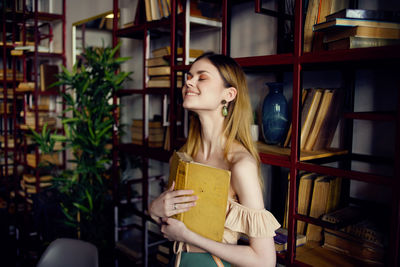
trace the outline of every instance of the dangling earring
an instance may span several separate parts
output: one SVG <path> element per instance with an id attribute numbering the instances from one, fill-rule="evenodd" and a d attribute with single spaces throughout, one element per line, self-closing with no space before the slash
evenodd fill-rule
<path id="1" fill-rule="evenodd" d="M 221 103 L 221 104 L 225 105 L 222 107 L 222 114 L 225 118 L 228 114 L 228 109 L 226 103 L 227 103 L 226 100 L 222 100 Z"/>

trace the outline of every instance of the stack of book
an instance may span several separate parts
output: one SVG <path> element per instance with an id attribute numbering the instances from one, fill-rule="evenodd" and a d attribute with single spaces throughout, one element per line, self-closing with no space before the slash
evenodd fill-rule
<path id="1" fill-rule="evenodd" d="M 136 16 L 137 18 L 140 12 L 141 13 L 145 12 L 146 17 L 146 21 L 153 21 L 158 20 L 169 17 L 171 14 L 171 0 L 145 0 L 145 9 L 144 11 L 140 0 L 137 7 Z M 218 20 L 221 16 L 221 5 L 216 1 L 190 0 L 190 15 L 195 17 Z M 176 6 L 178 14 L 182 13 L 184 9 L 183 5 L 187 2 L 180 0 L 176 2 Z M 135 22 L 139 19 L 135 18 Z"/>
<path id="2" fill-rule="evenodd" d="M 275 249 L 277 253 L 281 253 L 286 251 L 287 250 L 288 236 L 288 230 L 285 228 L 280 228 L 274 232 L 277 234 L 274 237 Z M 306 236 L 302 234 L 296 234 L 296 247 L 298 247 L 304 245 L 306 242 Z"/>
<path id="3" fill-rule="evenodd" d="M 173 254 L 171 248 L 167 245 L 169 244 L 160 244 L 159 246 L 158 244 L 158 249 L 156 254 L 156 258 L 157 262 L 160 266 L 168 266 L 170 259 L 172 259 Z"/>
<path id="4" fill-rule="evenodd" d="M 145 0 L 145 7 L 146 21 L 160 20 L 161 19 L 165 17 L 165 18 L 170 16 L 171 12 L 171 1 L 169 0 Z M 177 6 L 179 14 L 180 13 L 181 13 L 183 9 L 182 4 L 179 0 Z M 140 9 L 140 2 L 138 5 L 138 9 Z"/>
<path id="5" fill-rule="evenodd" d="M 170 77 L 171 71 L 169 59 L 171 54 L 171 49 L 169 46 L 165 46 L 152 51 L 152 58 L 147 59 L 146 65 L 147 65 L 148 74 L 150 78 L 146 86 L 150 88 L 159 87 L 170 87 Z M 197 57 L 203 54 L 203 50 L 194 49 L 190 49 L 189 53 L 189 57 L 193 60 Z M 182 72 L 177 72 L 177 82 L 176 86 L 179 88 L 182 87 Z M 182 48 L 177 48 L 178 55 L 182 55 Z"/>
<path id="6" fill-rule="evenodd" d="M 6 69 L 6 80 L 9 81 L 13 80 L 13 70 L 11 69 Z M 23 79 L 23 73 L 18 70 L 16 70 L 15 77 L 16 81 L 22 81 Z M 4 72 L 2 68 L 0 70 L 0 80 L 4 80 Z"/>
<path id="7" fill-rule="evenodd" d="M 37 178 L 34 175 L 30 174 L 23 174 L 23 177 L 20 182 L 21 189 L 28 193 L 29 194 L 34 194 L 38 193 L 38 191 L 36 185 Z M 39 185 L 40 189 L 48 188 L 48 187 L 52 186 L 52 176 L 48 175 L 44 175 L 39 177 Z"/>
<path id="8" fill-rule="evenodd" d="M 149 121 L 149 127 L 148 146 L 156 148 L 157 147 L 162 147 L 164 142 L 164 131 L 165 131 L 161 121 Z M 131 130 L 132 138 L 132 143 L 135 144 L 139 145 L 143 145 L 143 121 L 140 119 L 134 119 L 132 122 Z"/>
<path id="9" fill-rule="evenodd" d="M 12 103 L 7 103 L 5 106 L 3 102 L 1 102 L 0 105 L 0 114 L 6 114 L 4 113 L 10 114 L 11 112 L 12 107 Z"/>
<path id="10" fill-rule="evenodd" d="M 50 114 L 48 113 L 42 112 L 38 112 L 38 125 L 39 127 L 43 127 L 46 123 L 48 127 L 53 127 L 56 125 L 57 121 L 58 120 L 54 117 L 50 116 Z M 28 112 L 25 112 L 25 124 L 20 128 L 34 128 L 35 126 L 35 114 L 36 113 L 27 111 Z M 24 115 L 23 111 L 21 115 L 22 116 Z"/>
<path id="11" fill-rule="evenodd" d="M 327 50 L 344 49 L 393 45 L 400 44 L 400 15 L 398 12 L 390 11 L 354 9 L 353 9 L 344 9 L 326 16 L 326 21 L 314 25 L 313 28 L 314 32 L 323 32 L 323 42 Z"/>
<path id="12" fill-rule="evenodd" d="M 308 216 L 315 218 L 321 218 L 323 215 L 338 209 L 341 197 L 342 178 L 338 177 L 334 177 L 305 172 L 300 174 L 300 177 L 298 183 L 298 205 L 297 210 L 298 214 Z M 315 241 L 319 242 L 323 240 L 322 228 L 318 226 L 305 223 L 301 221 L 297 221 L 297 235 L 306 235 L 307 241 Z M 286 198 L 286 208 L 283 227 L 287 228 L 288 206 L 288 202 Z"/>
<path id="13" fill-rule="evenodd" d="M 301 122 L 300 145 L 300 150 L 311 151 L 319 151 L 329 149 L 331 145 L 334 135 L 342 114 L 345 95 L 345 90 L 339 89 L 331 89 L 311 88 L 302 90 L 302 105 L 300 121 Z M 283 147 L 290 147 L 291 131 L 291 126 L 290 126 L 283 144 Z"/>
<path id="14" fill-rule="evenodd" d="M 33 92 L 35 89 L 35 83 L 33 82 L 20 82 L 18 85 L 17 89 L 16 87 L 16 92 Z"/>
<path id="15" fill-rule="evenodd" d="M 26 155 L 27 165 L 33 168 L 37 168 L 40 164 L 42 166 L 46 166 L 50 164 L 55 165 L 61 165 L 61 164 L 58 153 L 47 154 L 43 154 L 39 155 L 39 164 L 38 166 L 36 159 L 36 154 L 34 153 L 29 153 Z"/>
<path id="16" fill-rule="evenodd" d="M 367 264 L 383 266 L 385 253 L 383 232 L 380 226 L 371 219 L 369 219 L 367 214 L 356 207 L 349 206 L 331 213 L 325 214 L 322 218 L 322 220 L 335 224 L 348 225 L 338 230 L 324 229 L 324 240 L 323 247 L 334 251 L 363 261 Z"/>

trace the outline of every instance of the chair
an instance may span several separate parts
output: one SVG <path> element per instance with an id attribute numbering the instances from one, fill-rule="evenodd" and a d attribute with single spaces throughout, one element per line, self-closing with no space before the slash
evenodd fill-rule
<path id="1" fill-rule="evenodd" d="M 75 239 L 63 238 L 59 238 L 52 242 L 46 249 L 42 255 L 36 267 L 98 267 L 98 253 L 97 249 L 93 244 L 83 241 Z"/>

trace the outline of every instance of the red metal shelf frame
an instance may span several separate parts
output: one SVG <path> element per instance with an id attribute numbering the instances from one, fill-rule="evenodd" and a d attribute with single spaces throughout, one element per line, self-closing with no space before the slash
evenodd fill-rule
<path id="1" fill-rule="evenodd" d="M 398 256 L 399 248 L 400 228 L 399 224 L 400 216 L 399 190 L 400 186 L 400 110 L 395 113 L 363 112 L 353 112 L 344 114 L 344 118 L 354 120 L 392 121 L 396 123 L 396 141 L 395 172 L 394 177 L 329 167 L 300 161 L 298 140 L 300 107 L 298 102 L 302 86 L 301 79 L 302 72 L 313 66 L 328 68 L 331 64 L 335 68 L 350 65 L 365 67 L 376 67 L 377 63 L 388 65 L 396 65 L 400 57 L 400 46 L 375 47 L 305 53 L 302 52 L 303 0 L 295 0 L 294 31 L 294 48 L 293 53 L 238 58 L 234 59 L 245 69 L 253 70 L 262 69 L 289 69 L 293 74 L 293 89 L 291 151 L 290 156 L 282 156 L 263 153 L 259 153 L 262 163 L 288 168 L 290 172 L 290 177 L 296 177 L 300 170 L 342 177 L 348 179 L 386 186 L 394 190 L 392 233 L 390 244 L 389 263 L 395 267 L 399 262 Z M 291 179 L 289 191 L 288 226 L 289 235 L 287 252 L 283 254 L 278 254 L 278 260 L 289 266 L 308 266 L 295 259 L 295 229 L 296 221 L 300 220 L 322 226 L 328 226 L 323 221 L 313 218 L 296 214 L 297 195 L 296 188 L 296 179 Z M 181 20 L 180 16 L 172 15 L 170 18 L 155 22 L 151 22 L 114 31 L 116 37 L 135 38 L 145 40 L 149 30 L 159 27 L 171 26 L 171 41 L 172 53 L 171 58 L 175 58 L 176 22 Z M 128 152 L 132 151 L 146 158 L 155 159 L 159 158 L 168 159 L 170 151 L 149 149 L 144 146 L 137 146 L 129 144 L 124 144 L 117 147 Z M 229 6 L 233 2 L 242 2 L 224 0 L 222 4 L 223 9 L 222 48 L 223 53 L 227 54 L 227 26 L 229 22 L 228 14 Z M 150 93 L 149 89 L 128 89 L 118 92 L 118 96 L 133 94 L 140 94 L 145 95 Z M 190 66 L 184 65 L 175 66 L 174 59 L 171 63 L 172 74 L 170 80 L 174 79 L 175 71 L 187 71 Z M 262 9 L 261 0 L 255 0 L 256 12 L 269 13 Z M 170 122 L 175 120 L 174 110 L 170 111 Z M 118 9 L 118 0 L 114 0 L 114 14 Z M 169 95 L 173 100 L 174 90 L 170 89 Z M 172 0 L 174 13 L 176 13 L 176 3 Z M 167 93 L 164 88 L 159 88 L 159 93 Z M 174 129 L 172 129 L 171 139 L 173 143 Z M 148 188 L 146 181 L 143 185 L 143 189 Z M 154 156 L 157 152 L 164 156 Z M 144 181 L 148 174 L 144 173 Z M 115 29 L 117 24 L 115 19 L 114 23 Z M 144 55 L 147 48 L 144 45 Z M 400 103 L 400 93 L 397 101 Z"/>

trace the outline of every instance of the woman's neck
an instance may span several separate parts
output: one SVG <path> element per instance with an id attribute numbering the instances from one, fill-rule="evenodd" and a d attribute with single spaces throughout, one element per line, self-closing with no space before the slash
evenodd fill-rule
<path id="1" fill-rule="evenodd" d="M 224 121 L 224 117 L 213 114 L 209 115 L 210 114 L 200 114 L 199 118 L 201 125 L 201 133 L 202 143 L 201 147 L 203 160 L 208 160 L 214 153 L 223 151 L 224 143 L 225 143 L 225 139 L 222 135 Z"/>

